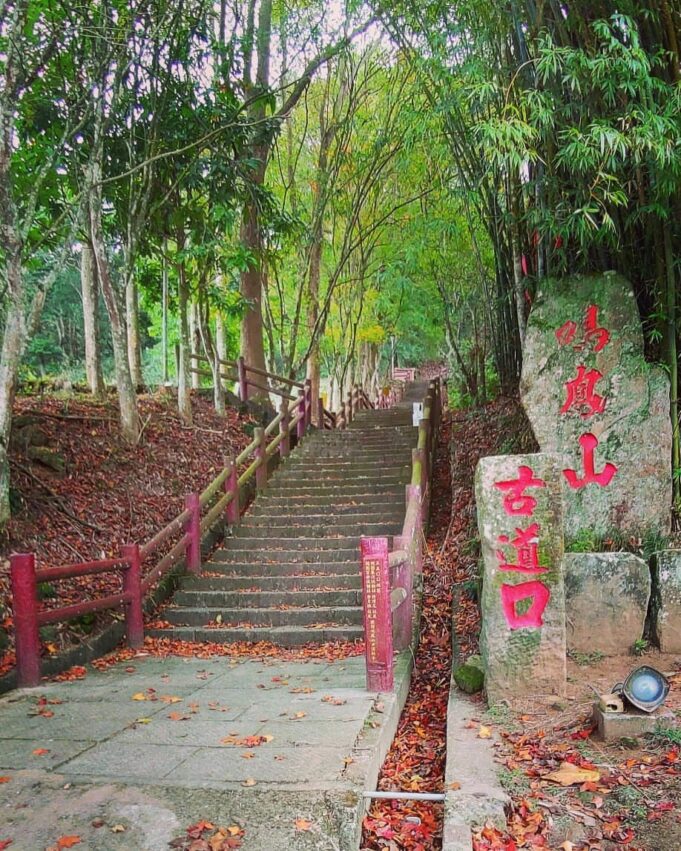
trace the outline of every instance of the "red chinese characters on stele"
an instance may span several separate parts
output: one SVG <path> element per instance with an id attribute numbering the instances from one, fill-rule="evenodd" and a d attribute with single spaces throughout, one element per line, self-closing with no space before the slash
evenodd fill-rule
<path id="1" fill-rule="evenodd" d="M 543 624 L 543 614 L 550 599 L 550 589 L 537 578 L 514 585 L 503 583 L 501 589 L 502 610 L 507 624 L 511 630 L 522 628 L 540 628 Z M 514 560 L 509 560 L 502 549 L 496 551 L 500 571 L 527 574 L 545 574 L 548 569 L 539 564 L 538 548 L 540 527 L 538 523 L 533 523 L 524 529 L 516 527 L 514 539 L 505 534 L 497 537 L 500 544 L 512 547 L 515 551 Z M 505 492 L 503 503 L 505 513 L 510 516 L 532 516 L 537 504 L 536 498 L 525 492 L 529 489 L 546 487 L 545 482 L 534 475 L 531 468 L 523 465 L 518 467 L 518 479 L 494 483 L 496 488 Z M 519 612 L 519 603 L 530 603 Z"/>
<path id="2" fill-rule="evenodd" d="M 574 410 L 585 419 L 601 413 L 605 410 L 606 398 L 596 392 L 596 385 L 604 376 L 598 369 L 587 369 L 585 365 L 578 365 L 576 377 L 565 383 L 566 399 L 559 412 L 564 415 Z M 610 332 L 598 324 L 599 307 L 595 305 L 588 305 L 581 329 L 581 338 L 577 338 L 578 324 L 570 319 L 554 332 L 560 346 L 571 345 L 574 350 L 580 352 L 590 348 L 594 353 L 600 352 L 610 342 Z M 609 485 L 617 471 L 617 466 L 607 461 L 601 471 L 596 473 L 595 451 L 599 444 L 597 437 L 591 433 L 583 433 L 579 439 L 581 450 L 583 471 L 581 475 L 576 471 L 568 468 L 562 471 L 570 488 L 577 490 L 590 484 L 605 487 Z"/>

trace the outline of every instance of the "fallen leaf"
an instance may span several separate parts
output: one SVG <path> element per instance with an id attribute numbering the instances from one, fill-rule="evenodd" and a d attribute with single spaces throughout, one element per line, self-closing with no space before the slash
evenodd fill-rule
<path id="1" fill-rule="evenodd" d="M 118 833 L 120 833 L 125 832 L 126 828 L 123 824 L 117 824 L 111 827 L 111 832 Z"/>
<path id="2" fill-rule="evenodd" d="M 304 818 L 297 818 L 295 822 L 295 827 L 297 831 L 309 831 L 312 827 L 313 823 L 309 820 Z"/>
<path id="3" fill-rule="evenodd" d="M 61 849 L 68 848 L 81 844 L 81 837 L 78 835 L 65 835 L 57 838 L 57 848 Z"/>
<path id="4" fill-rule="evenodd" d="M 47 754 L 50 753 L 50 750 L 45 748 L 37 748 L 32 751 L 32 754 L 38 756 L 42 756 Z"/>
<path id="5" fill-rule="evenodd" d="M 0 778 L 0 784 L 2 784 L 10 782 L 11 778 L 8 776 L 3 776 L 1 777 Z"/>
<path id="6" fill-rule="evenodd" d="M 294 715 L 290 716 L 292 720 L 297 720 L 301 719 L 307 715 L 304 711 L 299 711 L 294 714 Z"/>
<path id="7" fill-rule="evenodd" d="M 190 716 L 178 711 L 174 711 L 169 713 L 167 717 L 172 720 L 175 721 L 189 720 L 189 717 Z"/>
<path id="8" fill-rule="evenodd" d="M 166 695 L 162 695 L 159 699 L 163 702 L 170 704 L 181 702 L 182 698 L 178 696 Z"/>
<path id="9" fill-rule="evenodd" d="M 600 771 L 592 769 L 581 768 L 569 762 L 562 762 L 558 770 L 543 776 L 542 779 L 557 783 L 563 786 L 568 786 L 593 781 L 598 781 L 600 778 Z"/>
<path id="10" fill-rule="evenodd" d="M 5 840 L 0 840 L 0 851 L 5 851 L 3 850 L 7 848 L 13 843 L 13 839 L 7 839 Z"/>
<path id="11" fill-rule="evenodd" d="M 135 693 L 132 697 L 132 700 L 139 701 L 144 701 L 148 700 L 146 694 L 142 692 L 137 692 L 139 693 Z"/>
<path id="12" fill-rule="evenodd" d="M 249 787 L 255 786 L 257 781 L 253 778 L 248 778 L 243 781 L 242 786 Z"/>
<path id="13" fill-rule="evenodd" d="M 477 737 L 483 739 L 492 738 L 492 729 L 484 725 L 480 725 L 478 732 Z"/>
<path id="14" fill-rule="evenodd" d="M 229 825 L 226 830 L 232 836 L 237 836 L 239 835 L 244 831 L 237 825 Z"/>
<path id="15" fill-rule="evenodd" d="M 446 784 L 446 789 L 454 791 L 461 789 L 461 783 L 455 781 L 449 782 L 451 783 Z"/>

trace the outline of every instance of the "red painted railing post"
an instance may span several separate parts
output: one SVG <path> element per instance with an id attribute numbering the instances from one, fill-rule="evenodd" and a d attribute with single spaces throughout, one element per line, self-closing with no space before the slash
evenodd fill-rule
<path id="1" fill-rule="evenodd" d="M 144 631 L 142 581 L 141 564 L 139 545 L 135 543 L 122 546 L 121 551 L 124 559 L 128 561 L 128 566 L 123 573 L 123 591 L 131 596 L 125 606 L 125 617 L 127 642 L 130 647 L 135 649 L 141 647 L 144 642 Z"/>
<path id="2" fill-rule="evenodd" d="M 186 561 L 187 569 L 190 573 L 199 574 L 201 571 L 201 541 L 200 518 L 200 503 L 198 493 L 191 493 L 186 496 L 185 503 L 185 508 L 192 513 L 185 525 L 185 532 L 189 537 L 186 548 Z"/>
<path id="3" fill-rule="evenodd" d="M 237 360 L 237 371 L 239 387 L 239 395 L 242 402 L 248 401 L 248 384 L 245 361 L 242 355 Z"/>
<path id="4" fill-rule="evenodd" d="M 303 392 L 299 397 L 296 405 L 298 414 L 303 416 L 298 420 L 297 427 L 297 438 L 299 442 L 305 436 L 305 393 Z"/>
<path id="5" fill-rule="evenodd" d="M 230 471 L 225 481 L 225 491 L 233 494 L 232 498 L 226 508 L 226 521 L 229 526 L 238 526 L 240 522 L 240 491 L 238 479 L 238 472 L 235 459 L 233 456 L 227 460 L 226 465 Z"/>
<path id="6" fill-rule="evenodd" d="M 34 687 L 40 683 L 40 644 L 37 611 L 37 585 L 35 571 L 35 555 L 30 552 L 10 555 L 10 567 L 13 619 L 16 648 L 18 687 Z"/>
<path id="7" fill-rule="evenodd" d="M 405 589 L 406 597 L 393 614 L 393 629 L 395 649 L 399 651 L 408 648 L 411 642 L 412 630 L 413 596 L 414 566 L 411 542 L 405 536 L 395 536 L 393 542 L 395 549 L 403 549 L 407 551 L 407 558 L 397 566 L 394 575 L 394 580 L 391 584 L 392 588 L 399 587 Z M 416 528 L 416 536 L 421 534 L 420 526 Z"/>
<path id="8" fill-rule="evenodd" d="M 367 686 L 368 691 L 392 691 L 394 683 L 392 623 L 388 551 L 388 537 L 378 537 L 372 538 L 362 537 L 360 541 L 363 599 L 363 608 Z"/>
<path id="9" fill-rule="evenodd" d="M 290 453 L 290 438 L 289 427 L 290 423 L 289 408 L 289 404 L 287 399 L 283 399 L 280 407 L 281 419 L 279 427 L 280 438 L 279 449 L 280 458 L 284 458 Z"/>
<path id="10" fill-rule="evenodd" d="M 307 431 L 312 421 L 312 395 L 311 391 L 312 387 L 310 379 L 306 379 L 304 383 L 303 394 L 305 402 L 305 427 Z"/>

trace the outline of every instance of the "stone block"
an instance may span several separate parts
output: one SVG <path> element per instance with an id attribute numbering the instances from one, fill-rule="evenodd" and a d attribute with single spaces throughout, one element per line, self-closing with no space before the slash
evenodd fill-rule
<path id="1" fill-rule="evenodd" d="M 475 491 L 483 560 L 481 655 L 484 663 L 486 692 L 490 703 L 535 694 L 564 694 L 566 681 L 565 600 L 562 567 L 563 553 L 561 472 L 561 458 L 546 454 L 517 456 L 495 456 L 481 459 L 476 470 Z"/>
<path id="2" fill-rule="evenodd" d="M 530 313 L 524 347 L 520 397 L 542 452 L 557 453 L 564 457 L 565 535 L 568 548 L 573 540 L 592 541 L 590 549 L 597 549 L 597 539 L 618 530 L 628 535 L 668 534 L 670 526 L 671 481 L 671 424 L 669 414 L 669 382 L 662 369 L 645 362 L 640 319 L 631 283 L 614 273 L 546 281 L 538 295 Z"/>
<path id="3" fill-rule="evenodd" d="M 652 565 L 655 581 L 655 598 L 653 602 L 654 618 L 654 631 L 656 639 L 662 652 L 675 653 L 681 653 L 681 549 L 659 551 L 654 554 Z"/>
<path id="4" fill-rule="evenodd" d="M 566 602 L 567 650 L 583 653 L 600 652 L 610 656 L 628 652 L 636 640 L 642 638 L 651 591 L 651 578 L 648 564 L 632 553 L 611 552 L 607 553 L 566 553 L 563 562 Z"/>
<path id="5" fill-rule="evenodd" d="M 647 713 L 630 707 L 625 713 L 604 712 L 598 705 L 594 703 L 593 719 L 597 726 L 597 736 L 605 741 L 615 741 L 625 737 L 632 738 L 651 733 L 660 729 L 673 728 L 676 724 L 674 712 L 663 706 L 651 713 Z"/>

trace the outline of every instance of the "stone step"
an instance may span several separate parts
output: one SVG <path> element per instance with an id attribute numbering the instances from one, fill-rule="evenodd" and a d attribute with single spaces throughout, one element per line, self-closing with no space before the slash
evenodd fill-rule
<path id="1" fill-rule="evenodd" d="M 360 567 L 358 551 L 357 556 L 347 560 L 335 560 L 328 559 L 317 561 L 309 561 L 289 559 L 272 563 L 268 562 L 259 562 L 255 560 L 233 561 L 212 561 L 204 566 L 204 571 L 227 577 L 240 577 L 263 576 L 267 577 L 304 576 L 304 575 L 320 577 L 359 573 Z"/>
<path id="2" fill-rule="evenodd" d="M 354 493 L 340 492 L 335 490 L 333 494 L 313 493 L 296 494 L 288 490 L 284 493 L 276 493 L 274 489 L 264 491 L 258 498 L 254 505 L 270 506 L 289 505 L 293 507 L 309 505 L 322 507 L 338 505 L 342 506 L 354 503 L 358 506 L 364 506 L 391 504 L 396 502 L 405 503 L 405 486 L 397 484 L 389 489 L 382 489 L 373 493 L 364 491 Z"/>
<path id="3" fill-rule="evenodd" d="M 368 458 L 360 454 L 354 457 L 320 459 L 313 456 L 296 458 L 295 463 L 279 467 L 278 473 L 288 470 L 295 469 L 327 471 L 334 472 L 352 471 L 356 469 L 362 469 L 379 472 L 385 469 L 401 468 L 411 464 L 411 452 L 396 452 L 385 454 L 380 457 Z"/>
<path id="4" fill-rule="evenodd" d="M 235 543 L 241 549 L 247 549 L 251 552 L 264 550 L 275 552 L 286 549 L 301 551 L 320 551 L 324 552 L 359 548 L 359 535 L 354 532 L 347 534 L 338 534 L 321 538 L 315 536 L 307 537 L 303 536 L 287 537 L 283 535 L 277 537 L 261 535 L 262 530 L 238 527 L 233 537 L 227 540 Z M 230 550 L 231 546 L 225 540 L 225 549 Z"/>
<path id="5" fill-rule="evenodd" d="M 202 607 L 194 608 L 186 607 L 178 608 L 168 607 L 163 611 L 162 619 L 174 625 L 183 626 L 206 627 L 209 623 L 214 624 L 217 618 L 221 618 L 220 625 L 227 628 L 231 626 L 237 627 L 286 626 L 307 626 L 330 623 L 341 625 L 347 624 L 358 625 L 362 623 L 362 609 L 357 606 L 316 607 L 315 608 L 293 607 L 284 609 L 268 608 L 238 608 L 218 607 L 212 608 Z"/>
<path id="6" fill-rule="evenodd" d="M 376 521 L 331 523 L 323 520 L 316 524 L 309 522 L 307 517 L 297 517 L 297 523 L 286 519 L 282 522 L 260 518 L 243 518 L 236 537 L 243 539 L 252 535 L 258 537 L 264 534 L 269 530 L 281 540 L 315 539 L 319 542 L 338 538 L 353 539 L 363 535 L 368 537 L 400 534 L 404 515 L 391 519 L 382 517 Z"/>
<path id="7" fill-rule="evenodd" d="M 150 636 L 190 642 L 212 642 L 226 644 L 241 642 L 270 642 L 283 647 L 297 647 L 310 643 L 315 643 L 359 640 L 363 638 L 363 627 L 359 625 L 344 625 L 330 624 L 323 627 L 300 627 L 292 626 L 252 628 L 212 629 L 185 627 L 179 627 L 168 629 L 154 629 L 147 631 Z"/>
<path id="8" fill-rule="evenodd" d="M 389 440 L 379 442 L 363 443 L 355 440 L 345 443 L 321 443 L 316 446 L 305 444 L 296 452 L 294 457 L 320 457 L 328 459 L 350 457 L 374 457 L 389 456 L 397 452 L 407 454 L 416 446 L 416 441 L 410 438 L 402 438 L 394 436 Z"/>
<path id="9" fill-rule="evenodd" d="M 263 494 L 270 498 L 289 499 L 293 497 L 338 497 L 344 499 L 358 495 L 399 494 L 403 499 L 405 494 L 405 482 L 393 481 L 381 484 L 373 484 L 363 480 L 352 484 L 345 484 L 340 489 L 336 483 L 330 484 L 311 481 L 301 482 L 291 481 L 271 483 Z"/>
<path id="10" fill-rule="evenodd" d="M 279 549 L 268 549 L 263 546 L 252 549 L 248 548 L 248 539 L 242 539 L 240 547 L 224 547 L 212 555 L 210 564 L 246 564 L 264 566 L 290 563 L 295 564 L 336 564 L 340 562 L 349 562 L 358 563 L 359 555 L 359 540 L 354 540 L 351 546 L 335 549 L 299 548 Z"/>
<path id="11" fill-rule="evenodd" d="M 268 609 L 282 607 L 328 608 L 361 606 L 362 592 L 357 589 L 300 590 L 270 591 L 233 590 L 227 591 L 210 589 L 182 589 L 174 595 L 173 604 L 181 608 L 220 610 L 243 609 Z"/>
<path id="12" fill-rule="evenodd" d="M 336 514 L 356 513 L 362 511 L 388 510 L 396 506 L 405 507 L 405 493 L 403 488 L 398 488 L 394 493 L 382 494 L 358 494 L 351 496 L 340 494 L 336 496 L 320 496 L 316 498 L 305 495 L 299 496 L 281 496 L 272 495 L 267 491 L 263 492 L 253 504 L 248 512 L 251 516 L 285 508 L 293 512 L 298 510 L 313 513 L 323 513 L 329 510 L 334 510 Z"/>
<path id="13" fill-rule="evenodd" d="M 389 473 L 380 476 L 362 475 L 358 474 L 335 476 L 301 476 L 299 471 L 272 479 L 268 487 L 269 492 L 288 491 L 292 489 L 300 489 L 309 490 L 335 488 L 338 493 L 345 494 L 347 488 L 363 488 L 365 492 L 371 492 L 372 488 L 390 486 L 396 488 L 409 482 L 411 478 L 411 467 L 397 473 Z"/>
<path id="14" fill-rule="evenodd" d="M 335 573 L 331 571 L 311 575 L 300 572 L 301 564 L 289 565 L 285 567 L 296 568 L 288 575 L 264 575 L 257 573 L 250 575 L 241 575 L 201 576 L 183 580 L 182 586 L 183 590 L 223 591 L 256 590 L 265 592 L 274 591 L 312 591 L 329 587 L 340 590 L 350 589 L 356 591 L 361 591 L 362 582 L 358 564 L 343 565 L 345 570 L 355 569 L 356 573 Z"/>
<path id="15" fill-rule="evenodd" d="M 362 465 L 350 468 L 343 468 L 327 469 L 311 466 L 307 468 L 295 465 L 283 468 L 270 478 L 273 484 L 292 480 L 301 481 L 309 478 L 318 481 L 346 482 L 350 484 L 357 481 L 375 482 L 379 484 L 411 476 L 411 464 L 399 464 L 373 468 Z"/>
<path id="16" fill-rule="evenodd" d="M 405 506 L 396 501 L 385 505 L 363 506 L 352 505 L 348 506 L 329 505 L 325 507 L 313 504 L 301 507 L 283 504 L 278 506 L 266 505 L 251 509 L 242 519 L 242 527 L 256 525 L 278 527 L 304 522 L 308 525 L 324 524 L 333 527 L 346 524 L 390 522 L 402 519 L 405 514 Z"/>

